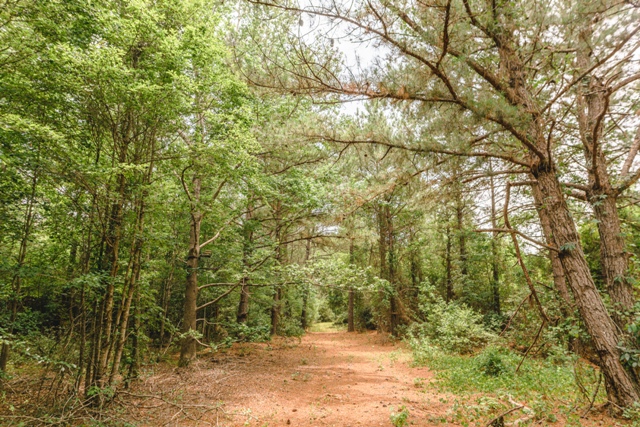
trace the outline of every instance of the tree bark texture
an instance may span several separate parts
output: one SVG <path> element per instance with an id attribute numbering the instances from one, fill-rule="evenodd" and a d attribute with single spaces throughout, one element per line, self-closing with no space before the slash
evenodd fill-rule
<path id="1" fill-rule="evenodd" d="M 567 205 L 554 167 L 547 163 L 533 169 L 532 173 L 537 180 L 543 201 L 547 209 L 551 231 L 554 238 L 566 279 L 572 291 L 578 309 L 588 332 L 592 338 L 594 347 L 600 360 L 600 366 L 605 378 L 610 399 L 618 406 L 625 407 L 632 405 L 639 397 L 635 378 L 625 369 L 620 360 L 620 353 L 618 347 L 619 338 L 616 326 L 609 315 L 596 287 L 580 244 L 579 236 Z"/>

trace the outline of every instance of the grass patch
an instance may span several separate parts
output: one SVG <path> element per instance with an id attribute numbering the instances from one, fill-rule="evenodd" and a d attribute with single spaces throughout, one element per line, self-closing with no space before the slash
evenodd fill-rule
<path id="1" fill-rule="evenodd" d="M 449 392 L 456 395 L 448 416 L 431 421 L 459 423 L 464 426 L 479 425 L 513 407 L 515 401 L 526 406 L 532 411 L 517 411 L 509 415 L 510 420 L 531 416 L 531 422 L 553 423 L 562 418 L 566 425 L 581 426 L 580 416 L 588 406 L 599 380 L 599 372 L 589 365 L 575 358 L 563 354 L 542 359 L 526 359 L 516 374 L 516 370 L 522 359 L 522 355 L 502 347 L 492 346 L 475 355 L 449 354 L 418 340 L 410 341 L 416 365 L 427 366 L 435 372 L 436 381 L 430 383 L 441 392 Z M 604 387 L 601 383 L 596 398 L 595 405 L 607 402 Z"/>

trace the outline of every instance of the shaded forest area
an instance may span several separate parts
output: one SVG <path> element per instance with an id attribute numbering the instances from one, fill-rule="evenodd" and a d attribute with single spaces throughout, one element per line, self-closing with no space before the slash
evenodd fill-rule
<path id="1" fill-rule="evenodd" d="M 640 7 L 636 0 L 559 2 L 472 0 L 237 1 L 171 0 L 0 0 L 0 414 L 9 425 L 90 424 L 94 414 L 110 410 L 116 397 L 156 365 L 172 364 L 188 372 L 201 351 L 222 352 L 236 344 L 302 336 L 315 324 L 330 322 L 351 332 L 374 330 L 390 341 L 405 341 L 417 362 L 442 373 L 440 384 L 448 390 L 495 394 L 514 406 L 503 415 L 488 403 L 482 411 L 495 426 L 524 408 L 535 414 L 515 423 L 552 423 L 560 407 L 568 424 L 599 410 L 640 424 L 640 307 L 637 302 L 637 258 L 640 254 L 639 162 L 640 130 Z M 518 375 L 532 375 L 530 394 L 523 394 Z M 37 391 L 36 400 L 18 400 L 19 390 Z M 400 411 L 390 422 L 404 426 Z M 513 392 L 527 403 L 511 401 Z"/>

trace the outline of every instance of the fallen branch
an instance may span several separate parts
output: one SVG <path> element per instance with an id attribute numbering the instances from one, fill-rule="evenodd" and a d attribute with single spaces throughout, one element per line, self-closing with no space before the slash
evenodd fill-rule
<path id="1" fill-rule="evenodd" d="M 502 413 L 487 423 L 485 427 L 490 427 L 495 426 L 498 421 L 502 419 L 507 415 L 511 413 L 524 408 L 525 407 L 521 405 L 510 409 Z"/>
<path id="2" fill-rule="evenodd" d="M 602 372 L 600 372 L 597 385 L 590 401 L 590 403 L 588 407 L 581 416 L 581 418 L 587 417 L 586 416 L 592 408 L 594 404 L 596 398 L 603 378 Z"/>
<path id="3" fill-rule="evenodd" d="M 529 346 L 522 359 L 518 365 L 516 370 L 515 373 L 519 373 L 518 372 L 522 364 L 526 358 L 532 348 L 534 347 L 538 340 L 545 324 L 546 324 L 546 320 L 543 320 L 539 329 L 534 339 L 533 343 Z"/>
<path id="4" fill-rule="evenodd" d="M 522 301 L 516 309 L 512 316 L 509 319 L 506 325 L 500 334 L 499 337 L 503 337 L 502 336 L 506 331 L 524 303 L 526 301 L 531 297 L 531 294 L 530 294 L 522 300 Z"/>
<path id="5" fill-rule="evenodd" d="M 515 421 L 509 424 L 512 425 L 518 425 L 531 419 L 535 416 L 535 412 L 530 408 L 523 404 L 516 402 L 510 397 L 508 398 L 509 403 L 514 406 L 514 407 L 502 413 L 487 423 L 485 427 L 491 427 L 499 420 L 509 414 L 519 410 L 527 411 L 531 414 Z"/>

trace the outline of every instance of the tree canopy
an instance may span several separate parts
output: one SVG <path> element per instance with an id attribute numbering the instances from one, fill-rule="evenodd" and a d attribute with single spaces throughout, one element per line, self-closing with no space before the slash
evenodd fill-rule
<path id="1" fill-rule="evenodd" d="M 640 401 L 640 309 L 637 304 L 638 198 L 640 131 L 640 7 L 632 1 L 520 2 L 472 0 L 296 1 L 251 0 L 228 3 L 199 0 L 74 0 L 70 1 L 0 0 L 0 382 L 11 383 L 25 363 L 41 363 L 60 380 L 48 403 L 52 408 L 72 395 L 101 408 L 161 355 L 180 353 L 178 365 L 188 370 L 202 348 L 216 350 L 236 342 L 264 341 L 276 336 L 303 336 L 315 323 L 332 322 L 352 332 L 370 329 L 408 343 L 418 352 L 432 345 L 448 353 L 474 354 L 488 345 L 523 349 L 523 361 L 537 344 L 537 358 L 559 351 L 587 360 L 601 372 L 612 412 L 627 411 Z"/>

